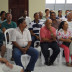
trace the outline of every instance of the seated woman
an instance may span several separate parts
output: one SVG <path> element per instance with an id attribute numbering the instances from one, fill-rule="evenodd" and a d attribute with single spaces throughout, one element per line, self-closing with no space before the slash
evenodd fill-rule
<path id="1" fill-rule="evenodd" d="M 0 69 L 1 67 L 3 71 L 6 72 L 24 72 L 23 68 L 22 67 L 10 64 L 5 58 L 0 58 Z"/>
<path id="2" fill-rule="evenodd" d="M 66 61 L 66 65 L 70 67 L 72 67 L 72 55 L 71 58 L 71 65 L 69 62 L 69 55 L 70 51 L 69 50 L 69 46 L 72 41 L 71 38 L 72 40 L 71 36 L 71 32 L 68 28 L 68 23 L 66 21 L 62 21 L 59 26 L 57 34 L 57 36 L 60 47 L 64 49 L 64 52 Z"/>

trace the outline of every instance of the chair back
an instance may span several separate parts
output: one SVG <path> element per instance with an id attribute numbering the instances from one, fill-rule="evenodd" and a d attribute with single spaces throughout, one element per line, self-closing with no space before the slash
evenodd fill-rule
<path id="1" fill-rule="evenodd" d="M 5 45 L 7 46 L 12 44 L 11 40 L 12 34 L 14 30 L 14 28 L 9 28 L 11 29 L 7 29 L 4 33 L 5 37 Z"/>

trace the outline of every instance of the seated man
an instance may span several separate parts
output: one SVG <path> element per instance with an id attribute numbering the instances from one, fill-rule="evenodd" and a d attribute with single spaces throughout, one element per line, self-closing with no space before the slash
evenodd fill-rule
<path id="1" fill-rule="evenodd" d="M 6 29 L 12 28 L 16 28 L 17 26 L 17 24 L 16 23 L 12 21 L 12 17 L 11 13 L 7 13 L 6 16 L 7 21 L 4 21 L 1 26 L 2 31 L 5 32 Z"/>
<path id="2" fill-rule="evenodd" d="M 30 30 L 32 37 L 32 45 L 30 46 L 34 47 L 34 42 L 38 40 L 39 41 L 40 40 L 39 35 L 40 28 L 42 27 L 43 23 L 44 22 L 40 22 L 39 18 L 39 14 L 37 13 L 35 13 L 34 16 L 34 20 L 31 22 L 29 30 Z"/>
<path id="3" fill-rule="evenodd" d="M 0 39 L 5 37 L 4 36 L 3 32 L 4 33 L 6 30 L 7 29 L 12 28 L 16 28 L 17 26 L 17 24 L 16 23 L 12 21 L 12 17 L 11 13 L 7 13 L 6 16 L 6 21 L 4 21 L 1 25 L 2 34 L 1 32 L 0 35 Z M 1 56 L 4 57 L 5 52 L 6 48 L 5 45 L 4 45 L 1 43 L 1 47 L 0 45 L 1 49 Z M 3 41 L 4 39 L 0 41 L 2 42 L 3 42 Z"/>
<path id="4" fill-rule="evenodd" d="M 23 68 L 21 61 L 21 55 L 26 54 L 30 55 L 31 57 L 29 64 L 28 64 L 26 69 L 25 70 L 26 72 L 30 72 L 34 70 L 34 67 L 36 62 L 38 58 L 38 53 L 39 55 L 38 51 L 31 47 L 30 48 L 31 42 L 31 36 L 29 30 L 25 27 L 27 26 L 24 18 L 22 18 L 18 20 L 18 26 L 14 31 L 12 36 L 12 40 L 11 40 L 13 44 L 14 47 L 13 52 L 13 57 L 16 64 L 17 65 L 22 66 Z"/>
<path id="5" fill-rule="evenodd" d="M 52 22 L 52 20 L 48 19 L 47 21 L 46 19 L 45 26 L 40 29 L 40 35 L 41 41 L 40 39 L 41 45 L 41 49 L 45 59 L 45 64 L 50 66 L 51 65 L 52 65 L 60 51 L 59 47 L 56 41 L 56 29 L 55 28 L 51 26 Z M 50 58 L 48 58 L 49 52 L 48 54 L 48 50 L 47 52 L 48 48 L 52 48 L 53 52 L 53 53 Z"/>
<path id="6" fill-rule="evenodd" d="M 61 21 L 60 19 L 56 19 L 56 13 L 55 12 L 51 12 L 50 14 L 50 18 L 52 21 L 52 26 L 57 29 L 58 29 L 59 26 Z"/>
<path id="7" fill-rule="evenodd" d="M 3 72 L 24 72 L 23 68 L 22 67 L 10 64 L 5 58 L 0 58 L 0 68 L 1 68 Z"/>

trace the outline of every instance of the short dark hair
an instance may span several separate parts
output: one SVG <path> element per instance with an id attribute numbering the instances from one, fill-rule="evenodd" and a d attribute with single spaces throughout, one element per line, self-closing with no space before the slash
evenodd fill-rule
<path id="1" fill-rule="evenodd" d="M 48 10 L 49 12 L 49 9 L 45 9 L 45 14 Z"/>
<path id="2" fill-rule="evenodd" d="M 36 14 L 40 14 L 37 12 L 35 14 L 34 12 L 34 16 L 35 18 Z"/>
<path id="3" fill-rule="evenodd" d="M 56 13 L 54 12 L 52 12 L 51 11 L 50 16 L 54 13 L 56 16 Z"/>
<path id="4" fill-rule="evenodd" d="M 12 16 L 12 14 L 8 12 L 7 14 L 6 12 L 6 18 L 8 14 L 11 14 Z"/>
<path id="5" fill-rule="evenodd" d="M 1 11 L 1 15 L 0 13 L 1 17 L 3 13 L 7 13 L 5 11 Z"/>
<path id="6" fill-rule="evenodd" d="M 25 18 L 20 18 L 21 19 L 18 19 L 17 23 L 18 27 L 24 20 L 25 22 Z"/>
<path id="7" fill-rule="evenodd" d="M 66 10 L 65 13 L 68 11 L 69 11 L 71 10 Z"/>
<path id="8" fill-rule="evenodd" d="M 58 13 L 61 11 L 63 10 L 58 10 Z"/>

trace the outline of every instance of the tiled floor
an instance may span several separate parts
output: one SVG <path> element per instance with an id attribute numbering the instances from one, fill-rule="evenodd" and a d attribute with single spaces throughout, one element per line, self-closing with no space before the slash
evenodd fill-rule
<path id="1" fill-rule="evenodd" d="M 72 67 L 68 67 L 65 65 L 65 59 L 63 58 L 63 63 L 62 64 L 61 63 L 55 62 L 53 66 L 46 66 L 46 65 L 43 65 L 43 66 L 35 66 L 35 68 L 33 72 L 72 72 Z M 40 62 L 38 61 L 37 63 L 39 64 Z M 39 62 L 39 63 L 38 62 Z"/>
<path id="2" fill-rule="evenodd" d="M 72 67 L 68 67 L 61 65 L 62 66 L 55 65 L 57 66 L 47 66 L 35 67 L 35 70 L 32 72 L 72 72 Z"/>
<path id="3" fill-rule="evenodd" d="M 56 60 L 53 66 L 51 66 L 41 65 L 41 59 L 38 59 L 37 63 L 36 64 L 35 68 L 33 72 L 72 72 L 72 67 L 67 67 L 65 64 L 65 59 L 63 57 L 62 61 L 63 59 L 62 63 L 60 63 L 57 61 Z M 13 64 L 14 64 L 14 62 L 10 62 Z"/>

